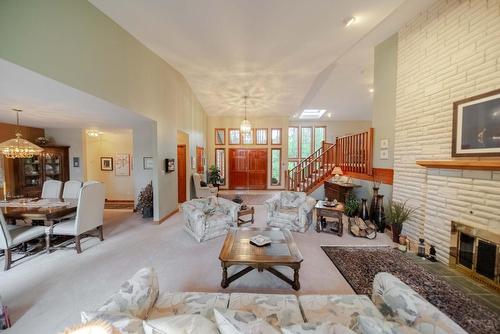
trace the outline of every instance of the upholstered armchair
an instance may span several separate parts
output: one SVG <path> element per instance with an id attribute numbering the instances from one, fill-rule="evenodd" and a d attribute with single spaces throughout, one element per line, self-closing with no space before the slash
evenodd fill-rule
<path id="1" fill-rule="evenodd" d="M 198 198 L 207 198 L 213 196 L 217 196 L 218 190 L 218 188 L 211 186 L 201 186 L 201 180 L 202 182 L 201 175 L 196 173 L 194 174 L 193 175 L 193 179 L 195 190 L 195 197 Z"/>
<path id="2" fill-rule="evenodd" d="M 302 192 L 282 191 L 265 202 L 267 209 L 267 223 L 269 226 L 289 229 L 290 231 L 305 232 L 312 222 L 312 217 L 313 209 L 316 203 L 315 199 L 306 195 L 306 193 Z"/>
<path id="3" fill-rule="evenodd" d="M 205 241 L 211 239 L 227 234 L 229 227 L 237 226 L 238 213 L 241 205 L 226 199 L 212 196 L 208 198 L 196 199 L 186 202 L 181 205 L 182 210 L 185 221 L 185 229 L 190 234 L 199 242 Z"/>

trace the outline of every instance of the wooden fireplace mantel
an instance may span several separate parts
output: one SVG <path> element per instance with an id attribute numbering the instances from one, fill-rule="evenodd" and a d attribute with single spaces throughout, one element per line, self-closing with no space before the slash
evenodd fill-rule
<path id="1" fill-rule="evenodd" d="M 428 168 L 438 168 L 455 169 L 478 170 L 500 170 L 500 160 L 417 160 L 416 163 L 421 166 Z"/>

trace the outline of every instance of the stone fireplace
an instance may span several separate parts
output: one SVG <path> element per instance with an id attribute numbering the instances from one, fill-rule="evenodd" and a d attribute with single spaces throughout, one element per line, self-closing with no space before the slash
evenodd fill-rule
<path id="1" fill-rule="evenodd" d="M 451 226 L 450 254 L 449 261 L 449 265 L 468 274 L 474 278 L 500 291 L 500 234 L 493 231 L 486 230 L 476 226 L 464 224 L 452 221 Z"/>

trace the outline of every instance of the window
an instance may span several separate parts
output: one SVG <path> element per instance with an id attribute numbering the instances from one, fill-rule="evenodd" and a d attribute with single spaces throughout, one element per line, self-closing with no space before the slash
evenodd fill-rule
<path id="1" fill-rule="evenodd" d="M 225 143 L 225 129 L 221 129 L 217 128 L 216 130 L 215 128 L 215 145 L 224 145 Z"/>
<path id="2" fill-rule="evenodd" d="M 280 185 L 281 181 L 281 149 L 277 148 L 273 148 L 271 151 L 271 185 L 276 186 L 276 185 Z"/>
<path id="3" fill-rule="evenodd" d="M 229 129 L 229 144 L 232 145 L 239 145 L 240 143 L 240 130 L 238 129 Z"/>
<path id="4" fill-rule="evenodd" d="M 312 154 L 312 127 L 302 127 L 301 130 L 301 150 L 300 148 L 301 154 L 301 158 L 306 158 Z"/>
<path id="5" fill-rule="evenodd" d="M 253 136 L 254 130 L 253 132 L 253 128 L 250 132 L 242 133 L 242 143 L 246 145 L 252 145 L 254 140 Z"/>
<path id="6" fill-rule="evenodd" d="M 289 161 L 288 164 L 288 170 L 292 170 L 293 168 L 297 166 L 298 162 L 296 161 Z"/>
<path id="7" fill-rule="evenodd" d="M 281 145 L 282 142 L 281 137 L 281 128 L 275 128 L 271 129 L 271 144 L 274 145 Z"/>
<path id="8" fill-rule="evenodd" d="M 215 149 L 215 164 L 218 169 L 219 169 L 221 177 L 221 185 L 225 185 L 226 174 L 225 171 L 225 149 L 220 148 L 216 148 L 218 149 Z"/>
<path id="9" fill-rule="evenodd" d="M 314 131 L 314 149 L 315 151 L 319 149 L 321 147 L 322 143 L 326 138 L 326 127 L 315 127 Z"/>
<path id="10" fill-rule="evenodd" d="M 256 129 L 256 133 L 255 140 L 257 145 L 267 145 L 267 129 Z"/>
<path id="11" fill-rule="evenodd" d="M 298 140 L 298 127 L 289 127 L 288 132 L 288 158 L 297 158 L 299 157 L 298 152 L 299 141 Z"/>

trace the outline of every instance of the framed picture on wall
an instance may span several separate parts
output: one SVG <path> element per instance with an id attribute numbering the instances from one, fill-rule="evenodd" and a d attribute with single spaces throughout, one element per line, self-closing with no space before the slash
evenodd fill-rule
<path id="1" fill-rule="evenodd" d="M 111 157 L 102 157 L 100 158 L 101 166 L 101 171 L 113 171 L 113 158 Z"/>
<path id="2" fill-rule="evenodd" d="M 500 156 L 500 88 L 493 91 L 455 102 L 453 105 L 452 154 L 453 157 L 469 156 L 479 157 L 484 156 Z"/>
<path id="3" fill-rule="evenodd" d="M 143 157 L 143 169 L 146 170 L 152 170 L 153 168 L 153 158 L 151 157 Z"/>
<path id="4" fill-rule="evenodd" d="M 115 156 L 115 175 L 118 176 L 130 176 L 130 155 L 128 154 L 118 154 L 116 155 Z"/>

